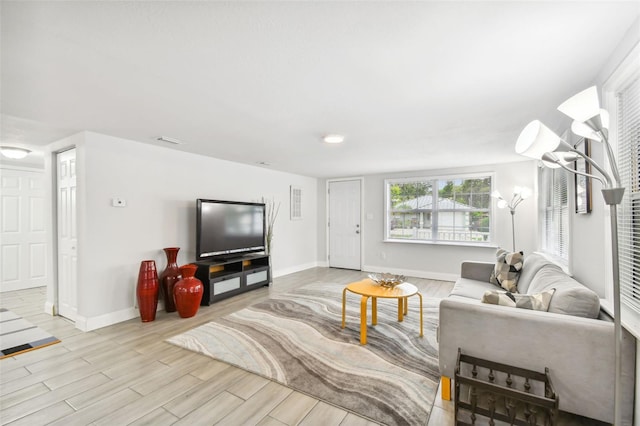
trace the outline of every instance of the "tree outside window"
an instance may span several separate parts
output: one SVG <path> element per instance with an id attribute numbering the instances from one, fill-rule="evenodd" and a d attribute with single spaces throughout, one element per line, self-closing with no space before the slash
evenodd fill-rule
<path id="1" fill-rule="evenodd" d="M 386 239 L 401 241 L 447 241 L 477 243 L 485 243 L 490 241 L 491 231 L 491 200 L 490 196 L 492 183 L 489 175 L 478 177 L 451 177 L 435 179 L 420 178 L 386 181 L 387 201 L 387 221 Z"/>

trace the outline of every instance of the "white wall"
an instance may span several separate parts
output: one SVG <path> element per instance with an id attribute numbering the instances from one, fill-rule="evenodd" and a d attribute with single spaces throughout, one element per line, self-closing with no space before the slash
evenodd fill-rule
<path id="1" fill-rule="evenodd" d="M 138 314 L 135 308 L 135 289 L 140 260 L 154 259 L 160 272 L 167 263 L 162 248 L 170 246 L 182 247 L 177 260 L 182 264 L 195 261 L 195 199 L 200 198 L 246 201 L 257 201 L 264 196 L 282 204 L 275 224 L 272 252 L 272 269 L 275 276 L 317 265 L 317 186 L 316 179 L 249 166 L 89 132 L 85 132 L 53 145 L 56 151 L 66 144 L 78 146 L 78 317 L 77 328 L 89 330 L 134 317 Z M 289 185 L 301 187 L 303 191 L 303 220 L 290 221 L 289 216 Z M 115 197 L 126 199 L 127 207 L 111 207 L 111 200 Z M 56 297 L 50 290 L 51 302 Z"/>
<path id="2" fill-rule="evenodd" d="M 362 225 L 363 245 L 363 269 L 367 271 L 401 273 L 416 276 L 436 279 L 453 280 L 459 276 L 461 262 L 465 260 L 494 260 L 497 245 L 511 250 L 511 216 L 508 209 L 497 209 L 494 201 L 495 241 L 490 247 L 474 247 L 459 245 L 401 243 L 384 242 L 384 180 L 393 178 L 455 175 L 471 173 L 495 173 L 494 188 L 500 191 L 507 199 L 514 186 L 526 186 L 535 191 L 535 163 L 531 160 L 518 163 L 484 166 L 364 176 L 364 195 L 363 214 L 365 218 Z M 516 239 L 517 249 L 531 254 L 536 247 L 537 224 L 536 226 L 537 197 L 535 193 L 517 208 L 516 217 Z M 318 183 L 319 200 L 318 253 L 326 263 L 326 180 Z"/>

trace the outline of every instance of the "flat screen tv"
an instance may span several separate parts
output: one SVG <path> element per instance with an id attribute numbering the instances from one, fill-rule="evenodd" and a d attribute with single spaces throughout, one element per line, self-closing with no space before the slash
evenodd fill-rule
<path id="1" fill-rule="evenodd" d="M 247 253 L 265 251 L 265 204 L 259 203 L 197 199 L 196 244 L 196 252 L 198 260 L 237 257 Z"/>

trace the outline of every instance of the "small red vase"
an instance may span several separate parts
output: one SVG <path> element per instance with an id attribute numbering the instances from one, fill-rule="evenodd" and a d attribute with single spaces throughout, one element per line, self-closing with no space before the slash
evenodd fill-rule
<path id="1" fill-rule="evenodd" d="M 155 261 L 151 260 L 145 260 L 141 262 L 136 291 L 138 305 L 142 322 L 149 322 L 155 320 L 158 298 L 158 289 L 159 285 Z"/>
<path id="2" fill-rule="evenodd" d="M 175 247 L 164 248 L 167 259 L 167 266 L 161 274 L 159 278 L 160 290 L 163 299 L 166 312 L 175 312 L 176 308 L 174 296 L 174 285 L 180 280 L 181 276 L 179 268 L 177 264 L 177 257 L 179 249 L 181 248 Z"/>
<path id="3" fill-rule="evenodd" d="M 187 318 L 195 316 L 199 308 L 203 294 L 204 287 L 201 281 L 193 276 L 197 270 L 197 266 L 193 264 L 189 264 L 179 267 L 182 279 L 177 282 L 174 287 L 174 295 L 176 307 L 180 317 Z"/>

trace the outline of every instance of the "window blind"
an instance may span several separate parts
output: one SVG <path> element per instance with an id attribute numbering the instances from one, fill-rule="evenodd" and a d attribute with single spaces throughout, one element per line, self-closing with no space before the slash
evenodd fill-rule
<path id="1" fill-rule="evenodd" d="M 616 94 L 617 110 L 617 159 L 622 185 L 625 189 L 625 195 L 618 211 L 618 230 L 621 301 L 628 307 L 640 314 L 640 78 L 636 78 Z"/>
<path id="2" fill-rule="evenodd" d="M 541 226 L 541 247 L 542 251 L 556 258 L 567 265 L 568 261 L 569 239 L 568 177 L 568 173 L 564 169 L 552 168 L 542 168 L 540 183 L 542 201 L 540 204 L 542 208 L 540 216 Z"/>

